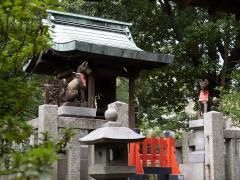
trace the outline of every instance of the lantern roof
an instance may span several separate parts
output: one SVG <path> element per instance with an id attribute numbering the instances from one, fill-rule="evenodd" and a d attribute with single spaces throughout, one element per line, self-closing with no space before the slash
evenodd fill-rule
<path id="1" fill-rule="evenodd" d="M 99 128 L 93 131 L 87 135 L 79 139 L 80 143 L 83 144 L 90 144 L 107 143 L 111 142 L 122 143 L 136 142 L 143 141 L 145 138 L 146 137 L 139 134 L 138 134 L 131 129 L 126 127 L 101 127 L 103 128 Z"/>

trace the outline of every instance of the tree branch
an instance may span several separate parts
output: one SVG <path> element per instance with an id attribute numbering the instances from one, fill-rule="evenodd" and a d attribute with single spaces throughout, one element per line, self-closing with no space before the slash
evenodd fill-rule
<path id="1" fill-rule="evenodd" d="M 177 27 L 175 18 L 173 13 L 172 8 L 169 2 L 169 0 L 158 0 L 158 1 L 162 7 L 165 12 L 168 16 L 173 27 L 173 32 L 174 30 L 175 37 L 177 40 L 182 42 L 183 40 L 182 35 L 178 29 Z"/>

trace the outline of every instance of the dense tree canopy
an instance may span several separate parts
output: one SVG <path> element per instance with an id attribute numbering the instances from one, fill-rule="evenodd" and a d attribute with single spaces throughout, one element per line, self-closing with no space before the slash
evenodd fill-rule
<path id="1" fill-rule="evenodd" d="M 154 107 L 158 108 L 159 114 L 149 120 L 153 120 L 158 117 L 163 113 L 181 111 L 189 98 L 197 101 L 198 87 L 198 79 L 203 78 L 207 78 L 210 83 L 209 89 L 211 97 L 215 96 L 219 96 L 220 91 L 216 90 L 217 86 L 226 89 L 231 88 L 233 83 L 231 74 L 236 71 L 239 66 L 240 50 L 240 29 L 238 16 L 221 12 L 209 12 L 208 10 L 195 7 L 182 7 L 168 0 L 141 1 L 135 0 L 121 0 L 115 1 L 107 0 L 97 1 L 97 2 L 77 0 L 71 1 L 65 0 L 64 6 L 67 11 L 89 15 L 98 16 L 124 21 L 133 22 L 132 31 L 136 44 L 143 49 L 149 51 L 167 53 L 175 55 L 175 62 L 170 66 L 152 71 L 143 73 L 140 77 L 137 83 L 137 94 L 142 108 L 144 112 L 151 113 Z"/>

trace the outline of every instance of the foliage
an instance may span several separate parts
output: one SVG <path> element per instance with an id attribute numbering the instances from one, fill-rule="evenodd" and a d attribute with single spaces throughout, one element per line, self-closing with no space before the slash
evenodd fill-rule
<path id="1" fill-rule="evenodd" d="M 1 0 L 0 3 L 0 65 L 0 174 L 18 174 L 19 179 L 28 179 L 34 176 L 35 179 L 40 178 L 51 169 L 52 162 L 55 161 L 55 149 L 49 145 L 42 145 L 38 147 L 30 147 L 28 144 L 28 139 L 32 132 L 32 128 L 26 123 L 26 117 L 31 116 L 31 107 L 37 99 L 35 90 L 37 81 L 26 77 L 22 71 L 24 63 L 25 64 L 29 58 L 36 58 L 37 54 L 44 49 L 50 46 L 50 39 L 47 31 L 47 27 L 43 26 L 41 22 L 42 18 L 46 16 L 46 9 L 57 5 L 58 1 L 56 0 Z"/>
<path id="2" fill-rule="evenodd" d="M 117 101 L 122 101 L 120 102 L 128 103 L 128 79 L 122 77 L 118 77 L 117 80 L 116 87 L 116 91 Z"/>
<path id="3" fill-rule="evenodd" d="M 70 1 L 76 6 L 72 6 L 69 0 L 65 0 L 64 8 L 68 11 L 89 15 L 97 16 L 134 23 L 131 29 L 136 44 L 143 49 L 149 51 L 167 53 L 175 55 L 175 63 L 158 70 L 142 73 L 137 83 L 137 94 L 139 101 L 144 113 L 152 113 L 147 109 L 158 107 L 159 112 L 155 114 L 157 119 L 162 113 L 180 112 L 186 104 L 189 98 L 196 100 L 199 89 L 197 82 L 199 78 L 207 78 L 210 83 L 209 88 L 210 96 L 219 96 L 219 92 L 216 87 L 221 86 L 227 89 L 231 86 L 232 81 L 229 75 L 239 66 L 240 48 L 240 26 L 238 16 L 226 13 L 210 11 L 196 7 L 191 7 L 185 8 L 170 1 L 139 1 L 135 0 L 127 1 L 115 1 L 107 0 L 88 2 L 81 0 Z M 148 118 L 144 120 L 150 121 Z"/>
<path id="4" fill-rule="evenodd" d="M 56 152 L 60 153 L 64 153 L 65 155 L 66 151 L 66 148 L 67 144 L 75 134 L 73 130 L 74 129 L 67 128 L 63 128 L 60 133 L 61 139 L 57 142 L 55 146 Z"/>
<path id="5" fill-rule="evenodd" d="M 12 164 L 13 170 L 15 170 L 19 177 L 15 178 L 16 179 L 41 179 L 39 180 L 49 179 L 52 175 L 52 164 L 57 160 L 57 156 L 53 145 L 49 143 L 46 143 L 28 150 L 22 153 L 23 152 L 18 152 L 14 154 L 13 155 L 12 160 L 15 164 Z"/>
<path id="6" fill-rule="evenodd" d="M 8 158 L 4 158 L 8 160 L 8 162 L 5 161 L 5 166 L 8 165 L 8 168 L 4 170 L 4 167 L 1 167 L 0 172 L 1 175 L 15 175 L 13 179 L 43 179 L 41 180 L 49 179 L 52 175 L 52 165 L 57 159 L 57 153 L 66 153 L 66 148 L 67 144 L 71 139 L 75 135 L 72 129 L 64 128 L 60 133 L 61 138 L 57 142 L 52 141 L 51 137 L 50 137 L 48 132 L 42 132 L 42 138 L 41 142 L 37 145 L 32 146 L 27 143 L 31 127 L 26 125 L 24 129 L 26 133 L 20 132 L 22 133 L 10 131 L 7 133 L 2 132 L 7 136 L 9 141 L 6 141 L 9 147 L 11 140 L 16 140 L 12 147 L 8 149 L 6 143 L 3 150 L 6 152 L 1 153 L 6 157 L 7 153 L 6 150 L 9 150 Z M 22 136 L 16 137 L 17 133 L 18 133 Z M 19 124 L 23 126 L 23 123 Z M 20 144 L 20 146 L 17 145 Z"/>
<path id="7" fill-rule="evenodd" d="M 226 115 L 230 117 L 233 123 L 234 124 L 239 126 L 240 122 L 240 110 L 239 112 L 240 106 L 240 100 L 239 96 L 240 92 L 240 75 L 239 71 L 234 71 L 232 74 L 232 87 L 229 89 L 228 90 L 224 89 L 221 90 L 220 107 L 219 107 L 221 111 L 225 113 Z"/>
<path id="8" fill-rule="evenodd" d="M 139 124 L 141 131 L 147 133 L 148 136 L 161 136 L 161 134 L 164 130 L 168 130 L 176 132 L 176 136 L 177 138 L 181 137 L 182 132 L 187 131 L 188 129 L 188 122 L 195 117 L 190 115 L 185 112 L 176 113 L 176 114 L 163 115 L 159 115 L 159 111 L 157 105 L 156 107 L 148 108 L 148 111 L 143 113 L 139 113 L 140 116 L 143 116 L 137 118 L 142 119 L 141 124 Z"/>

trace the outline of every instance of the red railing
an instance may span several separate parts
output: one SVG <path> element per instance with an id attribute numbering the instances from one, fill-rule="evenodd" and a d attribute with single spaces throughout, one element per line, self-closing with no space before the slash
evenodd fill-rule
<path id="1" fill-rule="evenodd" d="M 172 172 L 172 174 L 180 174 L 180 172 L 178 164 L 176 160 L 175 151 L 175 139 L 170 137 L 171 138 L 165 138 L 162 137 L 158 138 L 146 138 L 143 142 L 137 143 L 131 143 L 130 145 L 129 160 L 129 166 L 136 166 L 136 174 L 144 174 L 144 172 L 143 167 L 167 167 L 171 168 Z"/>

